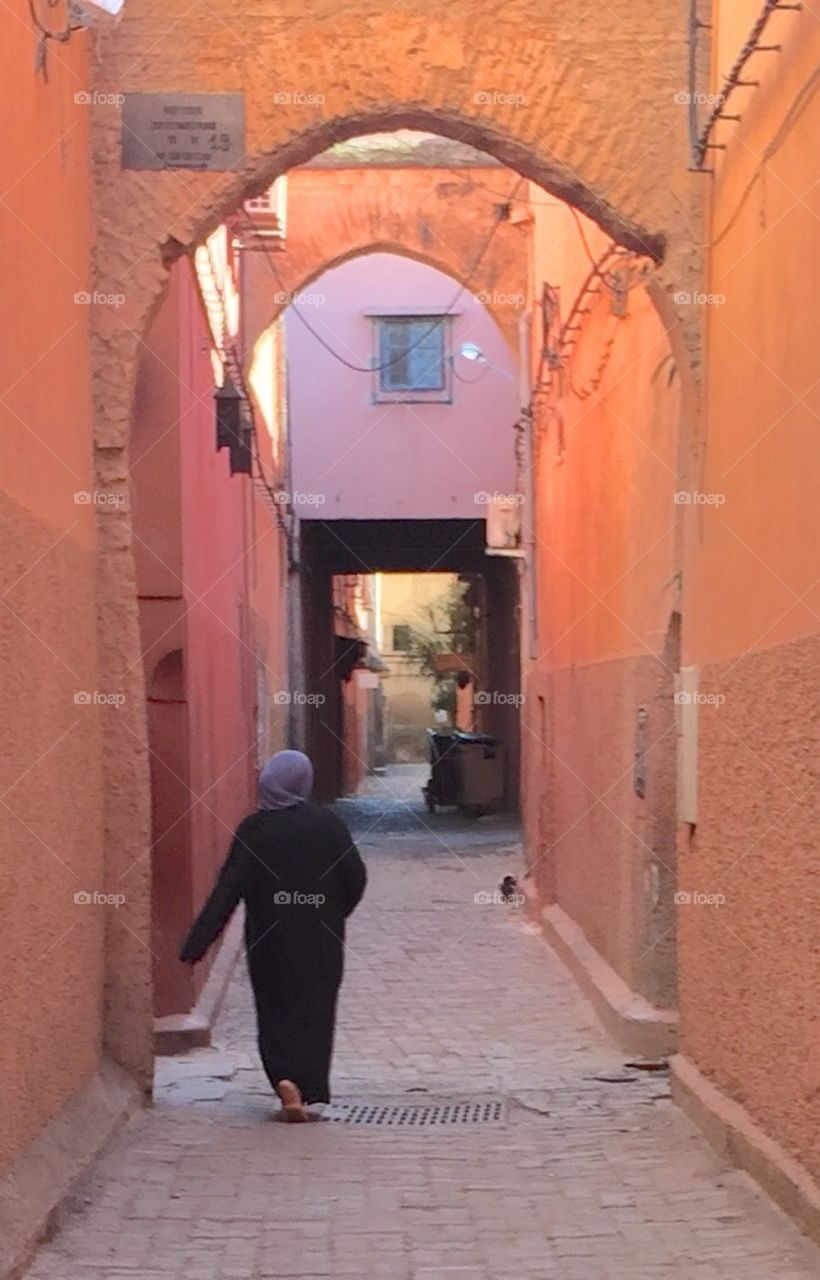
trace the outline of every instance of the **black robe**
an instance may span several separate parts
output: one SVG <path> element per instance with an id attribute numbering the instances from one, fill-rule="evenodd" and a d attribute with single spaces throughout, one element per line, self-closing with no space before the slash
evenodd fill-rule
<path id="1" fill-rule="evenodd" d="M 200 959 L 224 929 L 241 898 L 246 906 L 245 938 L 249 971 L 255 999 L 262 1064 L 273 1087 L 284 1078 L 297 1084 L 306 1103 L 330 1101 L 329 1081 L 337 997 L 343 973 L 345 921 L 362 897 L 366 883 L 366 868 L 345 824 L 331 811 L 306 803 L 278 811 L 257 810 L 240 823 L 214 889 L 192 927 L 179 956 L 186 962 Z"/>

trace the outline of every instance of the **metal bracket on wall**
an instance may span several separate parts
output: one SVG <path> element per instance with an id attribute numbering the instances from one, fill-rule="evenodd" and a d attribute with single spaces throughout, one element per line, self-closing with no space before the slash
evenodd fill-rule
<path id="1" fill-rule="evenodd" d="M 633 787 L 635 792 L 640 798 L 644 798 L 646 794 L 646 773 L 645 760 L 646 738 L 646 727 L 648 720 L 647 708 L 639 707 L 637 712 L 634 755 L 633 778 Z"/>
<path id="2" fill-rule="evenodd" d="M 698 91 L 697 48 L 698 36 L 701 31 L 711 31 L 714 27 L 698 18 L 698 0 L 689 0 L 688 61 L 689 66 L 688 87 L 690 144 L 691 149 L 690 172 L 714 172 L 703 165 L 708 150 L 726 150 L 726 144 L 711 142 L 711 135 L 718 120 L 740 122 L 741 115 L 737 113 L 728 114 L 725 110 L 729 98 L 738 89 L 759 87 L 759 80 L 742 78 L 745 67 L 755 53 L 780 53 L 780 43 L 762 44 L 761 39 L 774 13 L 778 11 L 801 11 L 804 5 L 798 0 L 766 0 L 748 37 L 723 81 L 720 93 L 715 96 L 716 101 L 703 126 L 698 130 Z"/>
<path id="3" fill-rule="evenodd" d="M 677 748 L 677 800 L 678 820 L 694 827 L 697 821 L 698 745 L 698 667 L 690 666 L 681 668 L 676 674 L 675 689 Z"/>

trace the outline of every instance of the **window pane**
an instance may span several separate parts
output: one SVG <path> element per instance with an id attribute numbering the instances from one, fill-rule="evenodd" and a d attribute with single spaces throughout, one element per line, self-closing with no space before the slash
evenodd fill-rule
<path id="1" fill-rule="evenodd" d="M 393 391 L 426 391 L 443 389 L 445 385 L 444 368 L 444 326 L 442 321 L 432 317 L 385 319 L 379 321 L 379 347 L 380 385 L 382 389 Z"/>
<path id="2" fill-rule="evenodd" d="M 405 624 L 393 625 L 393 651 L 408 651 L 410 647 L 411 629 L 409 625 Z"/>
<path id="3" fill-rule="evenodd" d="M 443 384 L 443 327 L 441 322 L 436 323 L 421 321 L 412 325 L 414 346 L 410 352 L 410 373 L 411 385 L 416 389 L 428 390 L 441 388 Z"/>
<path id="4" fill-rule="evenodd" d="M 381 325 L 382 336 L 380 365 L 382 366 L 382 384 L 387 387 L 400 389 L 408 387 L 410 381 L 410 369 L 408 361 L 408 348 L 409 326 L 402 323 L 388 322 Z"/>

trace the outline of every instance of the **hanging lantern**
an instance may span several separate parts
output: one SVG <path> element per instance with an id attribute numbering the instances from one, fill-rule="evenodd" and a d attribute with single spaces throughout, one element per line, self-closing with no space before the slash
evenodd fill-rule
<path id="1" fill-rule="evenodd" d="M 230 465 L 230 474 L 252 474 L 252 424 L 249 414 L 240 407 L 238 428 L 229 443 Z"/>
<path id="2" fill-rule="evenodd" d="M 214 394 L 216 417 L 216 447 L 217 451 L 230 446 L 239 435 L 241 420 L 241 396 L 235 387 L 229 375 L 226 373 L 223 385 L 217 388 Z"/>
<path id="3" fill-rule="evenodd" d="M 223 385 L 215 390 L 214 397 L 216 416 L 216 447 L 218 451 L 228 447 L 230 474 L 252 474 L 252 438 L 253 428 L 249 407 L 226 372 Z"/>

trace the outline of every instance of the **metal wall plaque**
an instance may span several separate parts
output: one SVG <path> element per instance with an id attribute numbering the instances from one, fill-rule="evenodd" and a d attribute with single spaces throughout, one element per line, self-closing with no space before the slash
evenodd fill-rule
<path id="1" fill-rule="evenodd" d="M 130 93 L 124 95 L 122 114 L 122 168 L 136 170 L 185 169 L 207 171 L 225 171 L 238 166 L 245 153 L 244 130 L 244 94 L 238 93 L 174 94 L 158 93 Z"/>

